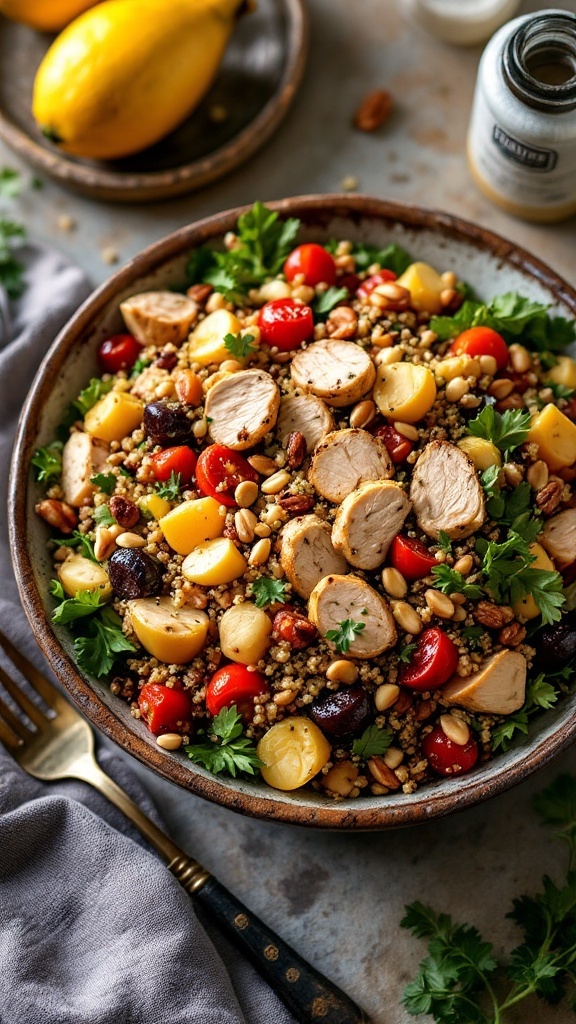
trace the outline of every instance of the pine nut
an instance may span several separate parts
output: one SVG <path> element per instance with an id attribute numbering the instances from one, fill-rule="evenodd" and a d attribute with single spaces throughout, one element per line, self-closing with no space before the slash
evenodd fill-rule
<path id="1" fill-rule="evenodd" d="M 416 635 L 420 633 L 422 629 L 422 622 L 420 617 L 416 611 L 411 605 L 404 601 L 394 601 L 392 610 L 395 620 L 405 632 L 412 635 Z"/>
<path id="2" fill-rule="evenodd" d="M 480 366 L 482 373 L 493 377 L 496 373 L 498 368 L 496 359 L 490 355 L 480 355 L 479 360 Z"/>
<path id="3" fill-rule="evenodd" d="M 404 357 L 404 351 L 398 346 L 391 347 L 382 349 L 376 356 L 374 361 L 376 366 L 387 365 L 402 361 Z"/>
<path id="4" fill-rule="evenodd" d="M 223 372 L 228 373 L 235 373 L 241 371 L 243 368 L 242 364 L 236 360 L 226 360 L 221 363 L 220 368 Z"/>
<path id="5" fill-rule="evenodd" d="M 467 554 L 457 560 L 454 565 L 454 570 L 465 576 L 469 574 L 474 564 L 473 555 Z"/>
<path id="6" fill-rule="evenodd" d="M 314 299 L 315 295 L 314 289 L 307 285 L 303 284 L 296 287 L 297 288 L 292 287 L 292 298 L 305 304 L 309 304 Z"/>
<path id="7" fill-rule="evenodd" d="M 382 572 L 381 580 L 384 588 L 391 597 L 401 599 L 407 595 L 408 585 L 401 573 L 396 568 L 390 567 L 386 567 Z"/>
<path id="8" fill-rule="evenodd" d="M 247 508 L 255 502 L 258 496 L 258 485 L 252 481 L 243 481 L 235 487 L 234 495 L 234 499 L 240 508 Z"/>
<path id="9" fill-rule="evenodd" d="M 326 671 L 326 675 L 327 679 L 333 682 L 339 682 L 348 685 L 352 685 L 357 681 L 358 675 L 358 669 L 354 663 L 345 659 L 340 659 L 332 662 Z"/>
<path id="10" fill-rule="evenodd" d="M 213 292 L 206 301 L 205 310 L 207 314 L 214 312 L 225 307 L 226 301 L 223 294 L 217 292 Z"/>
<path id="11" fill-rule="evenodd" d="M 392 770 L 396 769 L 402 762 L 404 758 L 404 754 L 400 749 L 390 746 L 383 756 L 386 764 Z"/>
<path id="12" fill-rule="evenodd" d="M 289 473 L 285 470 L 280 470 L 271 476 L 261 485 L 261 489 L 264 494 L 273 495 L 278 493 L 285 488 L 290 481 L 291 478 Z"/>
<path id="13" fill-rule="evenodd" d="M 523 476 L 523 469 L 520 465 L 513 463 L 507 463 L 504 467 L 504 475 L 507 486 L 516 487 L 522 482 Z"/>
<path id="14" fill-rule="evenodd" d="M 442 283 L 448 288 L 452 289 L 456 287 L 457 279 L 456 274 L 452 271 L 446 271 L 440 275 Z"/>
<path id="15" fill-rule="evenodd" d="M 411 424 L 409 424 L 399 421 L 395 421 L 393 424 L 395 430 L 403 436 L 410 440 L 415 442 L 419 440 L 419 433 L 416 427 Z"/>
<path id="16" fill-rule="evenodd" d="M 162 382 L 156 387 L 154 392 L 155 398 L 161 398 L 168 397 L 174 394 L 175 390 L 175 386 L 172 380 L 168 380 Z"/>
<path id="17" fill-rule="evenodd" d="M 532 358 L 528 350 L 523 345 L 517 344 L 512 344 L 509 348 L 509 354 L 511 363 L 513 368 L 516 373 L 524 373 L 528 371 L 532 368 Z"/>
<path id="18" fill-rule="evenodd" d="M 488 390 L 489 394 L 498 400 L 502 400 L 508 397 L 513 391 L 515 386 L 513 381 L 505 379 L 494 380 Z"/>
<path id="19" fill-rule="evenodd" d="M 549 471 L 546 463 L 542 460 L 538 460 L 529 467 L 526 474 L 526 478 L 532 489 L 538 491 L 545 487 L 549 479 Z"/>
<path id="20" fill-rule="evenodd" d="M 196 439 L 200 440 L 206 436 L 207 432 L 208 426 L 206 418 L 201 418 L 193 423 L 192 431 Z"/>
<path id="21" fill-rule="evenodd" d="M 375 403 L 371 400 L 366 400 L 359 403 L 351 410 L 349 418 L 350 427 L 355 428 L 362 428 L 368 425 L 374 417 L 376 413 Z"/>
<path id="22" fill-rule="evenodd" d="M 254 534 L 261 538 L 265 538 L 271 536 L 271 529 L 267 524 L 263 523 L 258 523 L 254 528 Z"/>
<path id="23" fill-rule="evenodd" d="M 466 598 L 464 594 L 460 593 L 453 593 L 449 596 L 455 606 L 465 605 L 466 601 Z"/>
<path id="24" fill-rule="evenodd" d="M 477 408 L 481 404 L 482 398 L 467 393 L 460 399 L 460 403 L 462 407 L 470 409 Z"/>
<path id="25" fill-rule="evenodd" d="M 458 402 L 464 395 L 468 394 L 470 387 L 469 382 L 464 377 L 458 376 L 451 380 L 446 384 L 445 393 L 447 399 L 451 402 Z"/>
<path id="26" fill-rule="evenodd" d="M 254 538 L 254 533 L 257 522 L 257 518 L 253 512 L 246 508 L 242 508 L 235 513 L 234 522 L 235 527 L 239 540 L 243 543 L 250 543 Z"/>
<path id="27" fill-rule="evenodd" d="M 385 332 L 381 334 L 378 334 L 374 331 L 371 338 L 372 344 L 376 347 L 382 349 L 389 349 L 394 343 L 395 339 L 392 334 Z M 358 330 L 357 335 L 358 337 Z"/>
<path id="28" fill-rule="evenodd" d="M 440 725 L 446 737 L 454 743 L 460 746 L 465 746 L 468 742 L 470 738 L 470 730 L 467 724 L 462 720 L 450 714 L 445 714 L 440 717 Z"/>
<path id="29" fill-rule="evenodd" d="M 140 548 L 146 546 L 147 540 L 140 535 L 130 532 L 123 532 L 116 539 L 116 543 L 118 547 L 131 549 L 134 548 Z"/>
<path id="30" fill-rule="evenodd" d="M 452 617 L 452 621 L 458 622 L 463 621 L 467 618 L 467 613 L 463 607 L 457 606 Z"/>
<path id="31" fill-rule="evenodd" d="M 271 551 L 271 542 L 269 538 L 263 538 L 258 540 L 252 549 L 248 561 L 250 565 L 255 566 L 264 564 L 269 558 Z"/>
<path id="32" fill-rule="evenodd" d="M 258 292 L 258 300 L 264 302 L 272 301 L 276 299 L 292 297 L 292 287 L 286 282 L 275 279 L 261 286 Z"/>
<path id="33" fill-rule="evenodd" d="M 392 706 L 396 701 L 400 692 L 400 687 L 394 684 L 382 684 L 376 689 L 374 696 L 374 701 L 376 708 L 379 712 L 383 712 Z"/>
<path id="34" fill-rule="evenodd" d="M 451 287 L 443 290 L 440 294 L 439 299 L 442 306 L 445 307 L 449 306 L 454 300 L 458 294 L 455 289 Z"/>
<path id="35" fill-rule="evenodd" d="M 163 749 L 171 751 L 178 749 L 182 744 L 182 736 L 175 733 L 166 733 L 158 736 L 156 741 L 158 746 L 159 746 Z"/>
<path id="36" fill-rule="evenodd" d="M 118 523 L 115 523 L 107 528 L 111 538 L 115 540 L 123 533 L 125 532 L 125 528 Z"/>
<path id="37" fill-rule="evenodd" d="M 273 699 L 273 703 L 281 707 L 288 706 L 297 695 L 297 691 L 293 690 L 286 689 L 279 692 L 274 695 Z"/>
<path id="38" fill-rule="evenodd" d="M 434 615 L 443 618 L 451 618 L 455 612 L 455 607 L 449 596 L 433 589 L 427 589 L 424 596 L 427 604 Z"/>
<path id="39" fill-rule="evenodd" d="M 279 524 L 283 523 L 289 518 L 287 512 L 278 504 L 274 503 L 267 506 L 261 514 L 261 520 L 272 529 Z"/>
<path id="40" fill-rule="evenodd" d="M 269 477 L 279 469 L 275 461 L 264 455 L 255 455 L 248 457 L 249 464 L 262 476 Z"/>
<path id="41" fill-rule="evenodd" d="M 94 555 L 98 562 L 105 561 L 113 551 L 115 545 L 115 541 L 112 537 L 108 528 L 99 526 L 95 529 Z"/>

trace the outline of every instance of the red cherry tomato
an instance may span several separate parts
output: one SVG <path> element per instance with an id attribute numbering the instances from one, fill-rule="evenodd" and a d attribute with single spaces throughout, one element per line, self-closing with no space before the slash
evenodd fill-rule
<path id="1" fill-rule="evenodd" d="M 299 275 L 304 275 L 304 284 L 313 287 L 321 282 L 333 286 L 336 280 L 336 267 L 333 257 L 321 245 L 314 243 L 307 243 L 299 246 L 292 251 L 285 262 L 283 270 L 287 280 L 292 281 Z"/>
<path id="2" fill-rule="evenodd" d="M 399 534 L 393 540 L 390 547 L 390 564 L 399 571 L 407 581 L 417 580 L 429 574 L 432 568 L 439 564 L 423 543 L 412 538 Z"/>
<path id="3" fill-rule="evenodd" d="M 183 445 L 165 449 L 157 454 L 151 456 L 150 460 L 153 473 L 157 481 L 169 481 L 172 472 L 176 475 L 180 474 L 181 484 L 188 484 L 193 478 L 197 462 L 197 457 L 188 446 Z"/>
<path id="4" fill-rule="evenodd" d="M 414 445 L 411 441 L 399 433 L 392 424 L 384 424 L 379 426 L 372 425 L 369 429 L 373 436 L 378 437 L 383 441 L 390 457 L 394 464 L 398 464 L 404 461 L 413 449 Z"/>
<path id="5" fill-rule="evenodd" d="M 102 342 L 98 349 L 97 356 L 99 364 L 103 372 L 116 373 L 121 370 L 130 369 L 136 361 L 141 350 L 141 346 L 133 336 L 128 334 L 119 334 L 111 337 Z"/>
<path id="6" fill-rule="evenodd" d="M 443 686 L 455 672 L 458 665 L 458 651 L 452 640 L 440 628 L 434 627 L 423 631 L 417 639 L 416 648 L 410 662 L 402 667 L 399 673 L 398 680 L 399 684 L 413 690 L 420 691 L 434 690 Z"/>
<path id="7" fill-rule="evenodd" d="M 473 357 L 488 355 L 495 357 L 498 371 L 504 369 L 508 362 L 509 354 L 507 345 L 502 336 L 491 328 L 479 326 L 470 328 L 461 333 L 452 343 L 449 351 L 454 355 L 467 354 Z"/>
<path id="8" fill-rule="evenodd" d="M 274 299 L 266 304 L 260 309 L 258 323 L 262 339 L 265 343 L 282 351 L 290 351 L 297 348 L 313 335 L 314 327 L 313 313 L 311 308 L 290 298 Z"/>
<path id="9" fill-rule="evenodd" d="M 148 683 L 141 689 L 138 699 L 141 716 L 154 736 L 164 732 L 182 732 L 190 729 L 191 723 L 191 705 L 189 695 L 180 689 L 170 688 L 161 684 Z"/>
<path id="10" fill-rule="evenodd" d="M 210 714 L 215 716 L 225 707 L 236 705 L 239 714 L 241 714 L 245 722 L 251 721 L 254 713 L 254 698 L 269 692 L 269 686 L 264 676 L 257 672 L 250 672 L 246 666 L 239 664 L 231 664 L 220 668 L 211 678 L 206 689 L 206 705 Z"/>
<path id="11" fill-rule="evenodd" d="M 258 482 L 258 474 L 241 454 L 222 445 L 214 444 L 205 449 L 198 458 L 196 469 L 196 478 L 198 486 L 202 493 L 214 498 L 227 507 L 233 507 L 236 503 L 234 499 L 234 492 L 239 483 L 246 481 Z"/>
<path id="12" fill-rule="evenodd" d="M 382 270 L 364 280 L 357 289 L 356 294 L 360 299 L 367 299 L 377 286 L 397 279 L 397 275 L 392 271 L 384 267 Z"/>
<path id="13" fill-rule="evenodd" d="M 438 723 L 431 732 L 426 735 L 421 744 L 423 753 L 433 770 L 438 774 L 444 776 L 451 776 L 463 774 L 471 769 L 477 761 L 479 752 L 477 742 L 471 737 L 465 745 L 458 745 L 447 737 Z"/>

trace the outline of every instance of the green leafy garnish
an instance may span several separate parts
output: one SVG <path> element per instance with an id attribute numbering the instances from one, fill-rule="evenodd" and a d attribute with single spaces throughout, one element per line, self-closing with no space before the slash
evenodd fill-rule
<path id="1" fill-rule="evenodd" d="M 417 648 L 417 643 L 404 643 L 400 648 L 397 655 L 399 661 L 406 664 L 410 663 Z"/>
<path id="2" fill-rule="evenodd" d="M 175 501 L 179 496 L 181 485 L 181 474 L 179 473 L 175 474 L 172 470 L 168 481 L 162 483 L 158 483 L 155 488 L 155 492 L 162 498 L 169 501 Z"/>
<path id="3" fill-rule="evenodd" d="M 255 769 L 262 767 L 263 763 L 257 756 L 255 748 L 251 740 L 243 735 L 243 727 L 241 715 L 237 712 L 237 707 L 234 705 L 229 708 L 223 708 L 210 724 L 210 738 L 203 743 L 191 744 L 185 747 L 186 754 L 193 762 L 201 764 L 213 774 L 225 773 L 235 777 L 238 773 L 255 774 Z"/>
<path id="4" fill-rule="evenodd" d="M 90 482 L 103 493 L 109 496 L 113 494 L 116 484 L 116 476 L 112 473 L 99 473 L 90 478 Z"/>
<path id="5" fill-rule="evenodd" d="M 51 593 L 61 599 L 61 603 L 53 610 L 52 621 L 61 625 L 65 625 L 78 619 L 91 615 L 102 606 L 101 597 L 99 591 L 80 591 L 72 598 L 66 598 L 63 590 L 58 580 L 52 580 L 50 588 Z"/>
<path id="6" fill-rule="evenodd" d="M 492 731 L 492 747 L 494 751 L 500 750 L 504 751 L 508 750 L 512 742 L 519 735 L 527 735 L 530 718 L 538 711 L 549 709 L 557 702 L 560 692 L 554 682 L 554 677 L 546 676 L 542 673 L 532 680 L 528 680 L 525 699 L 523 707 L 496 725 Z"/>
<path id="7" fill-rule="evenodd" d="M 277 579 L 263 576 L 250 583 L 250 591 L 257 607 L 262 608 L 277 603 L 285 603 L 287 584 Z"/>
<path id="8" fill-rule="evenodd" d="M 93 561 L 98 561 L 95 556 L 93 543 L 87 535 L 75 530 L 69 538 L 63 539 L 58 541 L 58 547 L 62 546 L 76 548 L 80 549 L 79 553 L 85 557 Z"/>
<path id="9" fill-rule="evenodd" d="M 476 326 L 487 326 L 503 334 L 505 338 L 521 341 L 529 349 L 539 351 L 561 351 L 576 340 L 576 324 L 561 317 L 551 317 L 548 312 L 549 306 L 527 299 L 515 292 L 510 292 L 493 298 L 488 304 L 467 300 L 453 316 L 438 316 L 431 319 L 429 328 L 437 334 L 440 342 L 455 337 L 468 328 Z"/>
<path id="10" fill-rule="evenodd" d="M 365 623 L 360 623 L 350 619 L 346 619 L 338 623 L 338 628 L 334 629 L 328 630 L 325 638 L 334 643 L 337 650 L 341 653 L 346 653 L 357 635 L 365 628 Z"/>
<path id="11" fill-rule="evenodd" d="M 484 596 L 482 588 L 476 584 L 472 584 L 467 582 L 465 577 L 458 571 L 444 564 L 440 564 L 432 568 L 431 573 L 434 579 L 434 586 L 445 594 L 457 593 L 461 593 L 468 598 L 473 599 L 478 599 Z"/>
<path id="12" fill-rule="evenodd" d="M 107 504 L 104 503 L 95 508 L 93 519 L 97 526 L 105 527 L 113 525 L 116 523 L 116 519 L 111 512 Z"/>
<path id="13" fill-rule="evenodd" d="M 122 630 L 122 619 L 109 607 L 105 606 L 95 614 L 83 621 L 82 634 L 76 636 L 74 643 L 74 651 L 80 668 L 87 673 L 99 678 L 109 674 L 118 658 L 123 654 L 136 652 L 136 648 L 126 637 Z"/>
<path id="14" fill-rule="evenodd" d="M 576 393 L 576 389 L 568 387 L 566 385 L 550 382 L 548 382 L 546 386 L 550 388 L 556 400 L 568 400 Z"/>
<path id="15" fill-rule="evenodd" d="M 480 645 L 480 641 L 485 633 L 483 627 L 479 626 L 469 626 L 463 628 L 461 632 L 468 642 L 469 647 L 473 650 L 477 649 Z"/>
<path id="16" fill-rule="evenodd" d="M 532 495 L 531 488 L 527 482 L 523 481 L 510 492 L 500 487 L 500 467 L 492 466 L 481 473 L 481 482 L 487 498 L 486 505 L 487 511 L 490 517 L 500 523 L 510 525 L 520 516 L 524 515 L 530 508 Z"/>
<path id="17" fill-rule="evenodd" d="M 349 299 L 349 292 L 347 288 L 339 288 L 331 286 L 324 292 L 316 296 L 311 305 L 317 321 L 326 317 L 331 310 L 340 303 Z"/>
<path id="18" fill-rule="evenodd" d="M 382 268 L 390 269 L 399 277 L 413 261 L 412 257 L 399 245 L 392 243 L 383 248 L 366 244 L 358 243 L 353 246 L 352 254 L 355 260 L 357 269 L 361 271 L 366 270 L 373 264 L 377 264 Z"/>
<path id="19" fill-rule="evenodd" d="M 235 359 L 241 360 L 246 358 L 250 355 L 257 351 L 257 347 L 253 343 L 255 339 L 253 335 L 249 334 L 244 335 L 240 333 L 234 335 L 229 333 L 224 336 L 224 344 L 226 348 Z"/>
<path id="20" fill-rule="evenodd" d="M 31 460 L 31 464 L 35 467 L 36 473 L 36 478 L 38 482 L 43 482 L 48 486 L 54 481 L 60 478 L 62 471 L 62 457 L 63 443 L 59 441 L 55 441 L 37 450 Z"/>
<path id="21" fill-rule="evenodd" d="M 111 379 L 105 381 L 100 378 L 91 378 L 88 385 L 79 394 L 72 404 L 82 417 L 86 415 L 100 399 L 112 389 L 113 384 L 113 380 Z"/>
<path id="22" fill-rule="evenodd" d="M 562 591 L 562 578 L 558 572 L 532 568 L 530 564 L 536 560 L 529 547 L 541 528 L 541 524 L 525 515 L 514 521 L 505 541 L 499 543 L 479 538 L 476 544 L 476 550 L 483 557 L 482 570 L 485 580 L 485 588 L 493 600 L 502 604 L 512 604 L 531 594 L 540 611 L 543 625 L 561 619 L 561 609 L 565 603 L 565 597 Z"/>
<path id="23" fill-rule="evenodd" d="M 527 410 L 508 410 L 501 414 L 495 410 L 492 405 L 487 405 L 477 417 L 469 421 L 467 428 L 469 433 L 488 440 L 502 451 L 507 452 L 521 445 L 526 439 L 530 426 L 531 419 L 530 414 Z"/>
<path id="24" fill-rule="evenodd" d="M 0 285 L 4 287 L 9 298 L 14 299 L 18 298 L 24 292 L 24 265 L 14 257 L 14 251 L 25 241 L 27 234 L 24 225 L 0 216 Z"/>
<path id="25" fill-rule="evenodd" d="M 6 198 L 13 198 L 21 193 L 23 184 L 20 172 L 11 168 L 5 167 L 0 169 L 0 196 Z"/>
<path id="26" fill-rule="evenodd" d="M 440 530 L 437 542 L 439 549 L 446 554 L 450 553 L 452 549 L 452 543 L 450 538 L 445 531 Z"/>
<path id="27" fill-rule="evenodd" d="M 383 755 L 392 743 L 392 736 L 388 730 L 379 728 L 376 724 L 372 724 L 363 732 L 361 736 L 353 741 L 351 749 L 353 754 L 365 760 L 373 756 L 379 756 Z"/>
<path id="28" fill-rule="evenodd" d="M 130 375 L 130 379 L 133 380 L 139 376 L 150 364 L 152 360 L 138 357 L 132 367 Z"/>

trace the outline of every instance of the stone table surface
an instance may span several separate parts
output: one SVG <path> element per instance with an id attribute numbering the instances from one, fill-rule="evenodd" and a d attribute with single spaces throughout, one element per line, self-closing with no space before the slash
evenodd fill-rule
<path id="1" fill-rule="evenodd" d="M 22 194 L 15 209 L 35 238 L 60 247 L 99 283 L 112 272 L 102 253 L 112 248 L 123 263 L 147 245 L 181 225 L 237 204 L 300 194 L 339 191 L 345 179 L 356 178 L 358 191 L 438 208 L 483 224 L 529 249 L 574 283 L 575 221 L 543 228 L 513 219 L 492 206 L 472 185 L 465 162 L 465 136 L 480 49 L 447 47 L 405 21 L 393 0 L 309 0 L 311 23 L 310 55 L 304 82 L 286 119 L 267 146 L 234 174 L 200 192 L 174 201 L 145 206 L 104 205 L 69 194 L 53 184 Z M 424 948 L 399 927 L 405 902 L 420 899 L 478 926 L 498 949 L 512 947 L 519 938 L 504 917 L 514 895 L 537 889 L 543 872 L 560 873 L 564 853 L 541 828 L 531 807 L 531 796 L 562 771 L 576 770 L 576 755 L 569 751 L 548 769 L 493 801 L 429 825 L 382 834 L 336 834 L 312 832 L 247 819 L 193 797 L 136 765 L 161 807 L 174 837 L 303 954 L 365 1006 L 375 1024 L 403 1024 L 411 1019 L 400 1006 L 401 991 L 415 970 Z M 364 96 L 377 86 L 391 90 L 396 108 L 386 127 L 369 136 L 351 129 L 351 115 Z M 567 1023 L 569 1011 L 543 1009 L 538 1003 L 510 1020 Z M 576 3 L 529 2 L 521 4 L 521 12 L 559 6 L 576 11 Z M 0 145 L 0 165 L 21 166 L 8 149 Z M 62 231 L 63 214 L 74 220 L 74 230 Z"/>

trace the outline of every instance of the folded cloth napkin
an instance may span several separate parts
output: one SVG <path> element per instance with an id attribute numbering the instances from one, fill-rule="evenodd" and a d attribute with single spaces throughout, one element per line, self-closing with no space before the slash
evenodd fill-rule
<path id="1" fill-rule="evenodd" d="M 271 990 L 224 940 L 216 938 L 220 956 L 196 916 L 190 899 L 121 813 L 87 785 L 71 781 L 44 785 L 25 774 L 0 744 L 0 1024 L 289 1024 L 293 1020 Z M 26 291 L 17 303 L 9 304 L 0 287 L 0 518 L 0 622 L 16 646 L 47 673 L 22 611 L 12 573 L 5 517 L 7 472 L 17 417 L 39 362 L 62 325 L 91 290 L 86 277 L 57 254 L 32 245 L 22 252 L 26 268 Z M 101 746 L 99 763 L 161 825 L 156 811 L 126 762 L 111 750 Z"/>

